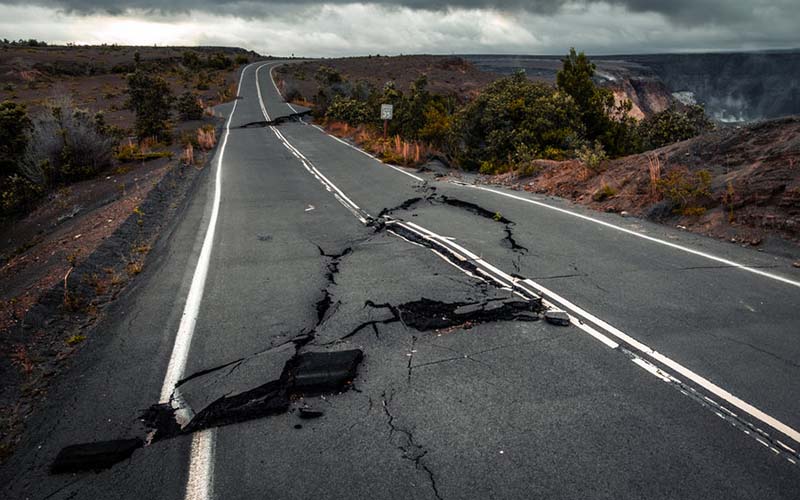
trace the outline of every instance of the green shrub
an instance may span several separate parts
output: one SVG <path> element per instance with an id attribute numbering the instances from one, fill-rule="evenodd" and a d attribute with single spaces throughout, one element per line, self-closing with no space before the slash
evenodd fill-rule
<path id="1" fill-rule="evenodd" d="M 44 192 L 43 188 L 24 177 L 18 174 L 14 174 L 4 179 L 0 185 L 0 214 L 7 215 L 20 212 L 30 207 L 34 201 L 42 196 Z"/>
<path id="2" fill-rule="evenodd" d="M 228 69 L 233 67 L 234 63 L 231 59 L 224 54 L 219 52 L 207 56 L 206 65 L 209 69 L 223 70 Z"/>
<path id="3" fill-rule="evenodd" d="M 668 200 L 676 207 L 674 211 L 684 215 L 698 215 L 704 213 L 705 209 L 700 205 L 704 199 L 710 198 L 711 173 L 704 169 L 693 173 L 684 167 L 676 167 L 657 181 L 657 188 L 664 196 Z"/>
<path id="4" fill-rule="evenodd" d="M 0 176 L 8 176 L 18 172 L 19 161 L 26 149 L 28 142 L 28 137 L 27 133 L 31 126 L 31 122 L 27 114 L 25 106 L 5 100 L 0 105 Z"/>
<path id="5" fill-rule="evenodd" d="M 320 86 L 327 87 L 344 81 L 340 73 L 332 67 L 324 65 L 321 65 L 317 70 L 314 77 L 317 82 Z"/>
<path id="6" fill-rule="evenodd" d="M 510 167 L 528 160 L 531 152 L 548 152 L 552 154 L 567 147 L 571 137 L 582 132 L 579 112 L 572 98 L 548 85 L 530 82 L 522 71 L 512 76 L 498 80 L 488 86 L 483 93 L 460 110 L 455 119 L 454 133 L 457 137 L 456 159 L 466 169 L 487 169 L 486 164 L 491 164 L 493 170 L 497 170 L 501 164 Z"/>
<path id="7" fill-rule="evenodd" d="M 713 130 L 714 124 L 706 117 L 703 107 L 698 105 L 694 105 L 679 109 L 674 106 L 653 115 L 641 121 L 639 125 L 639 134 L 642 138 L 645 148 L 652 149 L 688 139 L 696 136 L 707 131 Z"/>
<path id="8" fill-rule="evenodd" d="M 182 57 L 182 64 L 189 68 L 196 69 L 200 68 L 203 64 L 197 52 L 188 50 L 183 52 Z"/>
<path id="9" fill-rule="evenodd" d="M 359 124 L 368 122 L 370 119 L 370 111 L 367 103 L 350 98 L 337 95 L 333 99 L 327 109 L 325 116 L 328 118 L 346 122 L 350 124 Z"/>
<path id="10" fill-rule="evenodd" d="M 172 158 L 173 154 L 169 151 L 156 151 L 144 150 L 134 143 L 129 143 L 119 147 L 115 155 L 114 155 L 117 160 L 124 163 L 134 161 L 147 161 L 162 158 Z"/>
<path id="11" fill-rule="evenodd" d="M 577 156 L 590 171 L 597 172 L 602 171 L 602 164 L 608 158 L 602 145 L 599 141 L 595 141 L 594 146 L 585 145 L 577 152 Z"/>
<path id="12" fill-rule="evenodd" d="M 154 137 L 160 140 L 168 140 L 170 136 L 169 120 L 172 96 L 169 86 L 163 78 L 149 74 L 141 70 L 138 70 L 127 77 L 128 84 L 129 106 L 135 113 L 135 131 L 138 138 Z"/>
<path id="13" fill-rule="evenodd" d="M 177 110 L 179 115 L 182 120 L 198 120 L 202 118 L 203 114 L 203 109 L 199 102 L 198 96 L 188 91 L 180 95 L 177 101 Z"/>
<path id="14" fill-rule="evenodd" d="M 248 57 L 242 54 L 238 54 L 237 56 L 236 54 L 234 61 L 237 66 L 240 65 L 244 65 L 249 64 L 250 61 Z"/>

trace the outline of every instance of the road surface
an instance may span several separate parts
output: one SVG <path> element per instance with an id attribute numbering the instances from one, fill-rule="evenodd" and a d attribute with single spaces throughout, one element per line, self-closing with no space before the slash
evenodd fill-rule
<path id="1" fill-rule="evenodd" d="M 238 100 L 224 108 L 228 122 L 215 158 L 181 216 L 155 248 L 141 279 L 114 304 L 69 373 L 56 384 L 17 453 L 2 471 L 4 498 L 127 498 L 206 499 L 408 498 L 431 499 L 483 498 L 799 498 L 800 482 L 800 274 L 786 259 L 633 219 L 588 211 L 557 199 L 489 187 L 385 165 L 301 119 L 267 124 L 298 111 L 284 102 L 270 78 L 275 62 L 249 64 L 242 72 Z M 152 442 L 102 472 L 50 474 L 50 466 L 61 449 L 73 444 L 144 436 Z M 297 390 L 309 353 L 360 352 L 352 381 L 329 391 Z M 142 412 L 158 403 L 188 426 L 181 432 L 141 420 Z M 570 327 L 532 320 L 540 307 L 568 314 Z"/>

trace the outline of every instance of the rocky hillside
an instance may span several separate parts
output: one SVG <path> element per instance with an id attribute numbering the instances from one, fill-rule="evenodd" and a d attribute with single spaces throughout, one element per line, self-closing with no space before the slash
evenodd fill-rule
<path id="1" fill-rule="evenodd" d="M 566 197 L 603 211 L 624 212 L 675 225 L 697 232 L 756 246 L 772 238 L 800 244 L 800 117 L 788 117 L 746 126 L 723 129 L 646 153 L 608 161 L 596 171 L 587 170 L 582 163 L 576 160 L 562 162 L 537 161 L 538 172 L 532 177 L 520 178 L 512 174 L 487 178 L 485 182 L 507 184 L 521 189 Z M 707 183 L 703 183 L 702 171 L 708 172 Z"/>

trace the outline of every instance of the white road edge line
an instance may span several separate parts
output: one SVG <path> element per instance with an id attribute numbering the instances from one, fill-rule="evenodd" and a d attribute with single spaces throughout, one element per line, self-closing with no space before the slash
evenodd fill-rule
<path id="1" fill-rule="evenodd" d="M 396 221 L 396 223 L 416 232 L 424 237 L 437 240 L 441 244 L 464 255 L 479 266 L 479 270 L 502 285 L 504 279 L 512 285 L 529 293 L 542 293 L 543 303 L 549 307 L 554 307 L 552 301 L 576 315 L 582 317 L 641 353 L 670 368 L 717 396 L 800 444 L 800 432 L 774 418 L 664 355 L 656 351 L 530 279 L 519 280 L 488 263 L 472 252 L 454 242 L 452 238 L 439 235 L 414 223 Z M 679 245 L 654 238 L 596 219 L 525 198 L 478 186 L 469 186 L 538 205 L 604 225 L 633 235 L 744 269 L 794 284 L 791 280 L 767 273 Z M 574 316 L 570 315 L 571 323 L 608 347 L 614 349 L 619 348 L 619 344 Z M 681 382 L 675 377 L 648 361 L 637 355 L 630 360 L 647 372 L 664 381 Z M 318 180 L 331 190 L 342 193 L 340 189 L 322 175 L 316 167 L 305 165 L 307 170 L 315 172 Z M 287 148 L 300 154 L 302 160 L 310 161 L 273 127 L 273 130 Z M 520 284 L 526 284 L 534 288 L 537 292 L 532 292 Z M 433 251 L 441 257 L 448 260 L 438 252 Z"/>
<path id="2" fill-rule="evenodd" d="M 270 78 L 275 89 L 278 95 L 280 96 L 282 95 L 275 81 L 273 73 L 274 70 L 277 65 L 273 65 L 270 67 L 269 74 Z M 290 103 L 288 101 L 284 101 L 287 105 L 294 113 L 298 112 L 296 108 Z"/>
<path id="3" fill-rule="evenodd" d="M 230 125 L 238 103 L 236 98 L 225 126 L 225 133 L 220 149 L 216 167 L 215 188 L 211 214 L 184 308 L 160 395 L 160 403 L 171 403 L 173 390 L 184 373 L 205 287 L 218 217 L 221 197 L 222 168 L 224 155 L 230 131 Z M 210 429 L 195 433 L 192 437 L 189 471 L 185 493 L 185 500 L 207 500 L 213 497 L 213 457 L 216 430 Z M 238 98 L 245 73 L 251 65 L 247 65 L 242 71 L 237 90 Z"/>
<path id="4" fill-rule="evenodd" d="M 662 245 L 708 259 L 735 268 L 800 288 L 800 281 L 793 280 L 776 274 L 767 272 L 721 257 L 657 238 L 592 217 L 558 207 L 539 201 L 486 187 L 467 184 L 460 184 L 464 186 L 492 193 L 552 210 L 584 220 Z"/>

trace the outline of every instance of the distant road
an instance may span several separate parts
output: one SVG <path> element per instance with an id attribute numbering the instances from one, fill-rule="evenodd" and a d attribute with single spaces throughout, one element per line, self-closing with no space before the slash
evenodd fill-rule
<path id="1" fill-rule="evenodd" d="M 43 411 L 29 424 L 30 436 L 2 472 L 4 498 L 166 498 L 171 499 L 454 498 L 600 498 L 797 499 L 800 483 L 800 274 L 788 260 L 639 220 L 589 211 L 558 199 L 472 184 L 472 178 L 443 178 L 381 163 L 306 121 L 291 119 L 273 127 L 261 124 L 305 110 L 285 104 L 271 78 L 276 62 L 252 63 L 242 71 L 238 101 L 225 109 L 228 118 L 217 155 L 177 223 L 155 249 L 138 285 L 115 304 L 71 372 L 57 382 Z M 50 475 L 47 468 L 64 445 L 144 435 L 149 431 L 137 417 L 158 401 L 178 407 L 178 418 L 230 423 L 154 443 L 102 473 Z M 317 384 L 342 374 L 329 366 L 315 380 L 298 366 L 318 353 L 363 351 L 350 391 L 330 393 L 272 400 L 274 415 L 234 422 L 233 412 L 262 411 L 269 398 L 295 383 Z M 551 311 L 562 310 L 572 323 L 567 327 L 529 319 L 539 297 Z M 214 415 L 203 409 L 225 407 Z"/>

